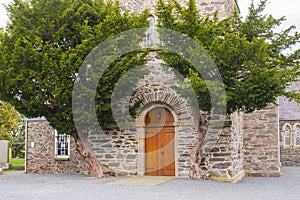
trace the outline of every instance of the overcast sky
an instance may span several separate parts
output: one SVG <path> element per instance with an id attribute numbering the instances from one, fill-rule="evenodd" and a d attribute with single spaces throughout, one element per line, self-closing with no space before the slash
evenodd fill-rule
<path id="1" fill-rule="evenodd" d="M 300 9 L 300 1 L 298 0 L 269 0 L 269 2 L 267 6 L 266 13 L 271 14 L 275 17 L 280 18 L 278 17 L 285 16 L 286 16 L 287 20 L 284 24 L 283 28 L 284 27 L 287 27 L 291 25 L 296 25 L 299 32 L 300 30 L 300 19 L 299 15 Z M 0 27 L 5 27 L 5 25 L 8 19 L 6 12 L 4 8 L 3 4 L 7 4 L 7 3 L 12 1 L 10 0 L 0 0 Z M 247 13 L 247 9 L 249 6 L 251 2 L 251 0 L 238 0 L 239 8 L 240 6 L 241 13 L 244 17 Z M 256 4 L 260 0 L 255 0 Z"/>

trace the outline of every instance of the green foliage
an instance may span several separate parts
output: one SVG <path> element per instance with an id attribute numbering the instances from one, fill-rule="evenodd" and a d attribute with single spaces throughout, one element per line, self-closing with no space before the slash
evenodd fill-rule
<path id="1" fill-rule="evenodd" d="M 25 123 L 22 121 L 19 125 L 18 129 L 18 133 L 13 137 L 10 143 L 10 145 L 12 152 L 12 157 L 15 158 L 25 158 Z"/>
<path id="2" fill-rule="evenodd" d="M 117 2 L 98 0 L 58 0 L 46 1 L 30 0 L 26 1 L 18 0 L 14 0 L 14 2 L 8 5 L 8 10 L 10 18 L 10 22 L 7 28 L 7 32 L 1 39 L 1 43 L 0 56 L 1 60 L 0 69 L 0 99 L 8 101 L 14 105 L 16 109 L 27 117 L 39 117 L 44 116 L 50 123 L 55 128 L 60 132 L 72 133 L 76 130 L 73 123 L 72 106 L 72 92 L 77 71 L 86 57 L 94 47 L 109 37 L 130 29 L 149 26 L 147 20 L 148 14 L 146 11 L 139 15 L 131 14 L 127 12 L 121 12 Z M 100 120 L 110 120 L 103 113 L 109 112 L 110 106 L 109 98 L 113 85 L 122 73 L 127 70 L 133 62 L 142 62 L 143 58 L 138 57 L 136 52 L 124 57 L 112 65 L 110 70 L 100 82 L 99 93 L 96 97 L 97 104 L 96 107 L 97 113 Z"/>
<path id="3" fill-rule="evenodd" d="M 197 41 L 209 54 L 214 61 L 223 79 L 226 91 L 227 107 L 227 112 L 231 113 L 238 110 L 249 112 L 263 108 L 269 103 L 275 103 L 278 96 L 283 95 L 300 101 L 300 97 L 298 93 L 294 92 L 286 92 L 285 89 L 291 82 L 298 81 L 299 73 L 299 53 L 295 52 L 288 55 L 281 53 L 300 41 L 300 33 L 294 33 L 294 26 L 280 32 L 275 32 L 274 28 L 278 27 L 285 18 L 276 19 L 269 15 L 262 15 L 265 7 L 267 0 L 262 0 L 257 8 L 252 4 L 249 9 L 249 14 L 243 22 L 237 10 L 235 10 L 231 16 L 222 20 L 218 19 L 216 12 L 213 16 L 209 15 L 204 17 L 200 16 L 193 0 L 188 1 L 187 7 L 180 6 L 176 0 L 170 0 L 168 4 L 161 0 L 159 0 L 156 10 L 159 20 L 159 26 L 162 27 L 172 29 L 185 34 Z M 163 59 L 167 62 L 169 66 L 176 69 L 191 80 L 191 85 L 197 94 L 200 108 L 209 111 L 211 103 L 210 95 L 204 80 L 195 70 L 190 64 L 179 56 L 165 52 L 159 52 Z"/>
<path id="4" fill-rule="evenodd" d="M 12 150 L 13 157 L 17 156 L 20 157 L 24 157 L 25 147 L 25 129 L 24 122 L 19 112 L 10 104 L 6 102 L 0 102 L 0 140 L 6 140 L 10 141 L 10 146 Z"/>
<path id="5" fill-rule="evenodd" d="M 18 113 L 12 105 L 6 102 L 0 102 L 0 140 L 6 140 L 11 141 L 19 134 L 21 125 L 22 123 L 21 115 Z"/>
<path id="6" fill-rule="evenodd" d="M 99 81 L 99 82 L 95 99 L 96 101 L 96 111 L 98 115 L 98 119 L 101 125 L 105 127 L 106 126 L 111 126 L 115 123 L 111 108 L 111 99 L 113 94 L 118 97 L 122 97 L 121 91 L 114 91 L 117 84 L 125 90 L 127 90 L 134 87 L 138 80 L 137 74 L 145 73 L 145 71 L 142 72 L 138 70 L 129 71 L 131 68 L 145 64 L 145 58 L 148 52 L 147 51 L 142 53 L 136 52 L 132 52 L 128 53 L 125 57 L 122 57 L 114 62 L 103 74 Z M 120 76 L 124 81 L 119 83 Z"/>

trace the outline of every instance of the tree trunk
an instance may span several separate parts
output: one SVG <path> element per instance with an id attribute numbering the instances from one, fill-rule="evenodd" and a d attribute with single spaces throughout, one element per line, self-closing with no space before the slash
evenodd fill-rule
<path id="1" fill-rule="evenodd" d="M 202 179 L 209 179 L 209 177 L 207 175 L 207 171 L 203 171 L 201 168 L 202 160 L 203 159 L 201 154 L 203 146 L 204 146 L 206 137 L 207 129 L 207 120 L 204 119 L 202 115 L 200 118 L 199 132 L 199 136 L 197 141 L 194 147 L 191 152 L 191 160 L 190 165 L 191 167 L 189 177 L 191 179 L 197 180 Z"/>
<path id="2" fill-rule="evenodd" d="M 101 178 L 102 177 L 112 176 L 116 174 L 112 171 L 112 170 L 100 163 L 94 155 L 95 154 L 92 154 L 82 141 L 77 132 L 73 135 L 74 141 L 75 139 L 76 147 L 77 151 L 81 154 L 84 159 L 84 161 L 89 169 L 90 173 L 92 176 Z"/>

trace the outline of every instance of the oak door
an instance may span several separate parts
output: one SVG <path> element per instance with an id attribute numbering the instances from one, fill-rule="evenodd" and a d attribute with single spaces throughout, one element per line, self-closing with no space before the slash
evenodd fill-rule
<path id="1" fill-rule="evenodd" d="M 165 108 L 155 108 L 148 113 L 146 119 L 146 127 L 145 131 L 146 135 L 145 142 L 145 152 L 146 157 L 145 161 L 146 167 L 146 175 L 159 176 L 175 176 L 175 145 L 174 141 L 175 135 L 175 129 L 173 125 L 174 120 L 171 112 Z"/>

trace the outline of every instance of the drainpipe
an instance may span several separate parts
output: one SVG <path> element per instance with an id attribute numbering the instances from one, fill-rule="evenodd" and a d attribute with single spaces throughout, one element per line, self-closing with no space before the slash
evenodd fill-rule
<path id="1" fill-rule="evenodd" d="M 28 148 L 28 120 L 26 117 L 25 122 L 25 173 L 27 173 L 27 162 Z"/>

